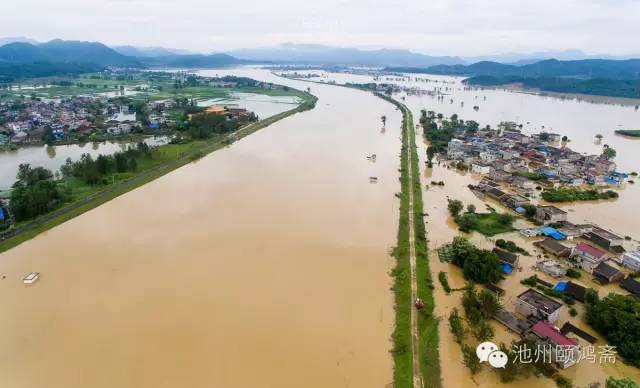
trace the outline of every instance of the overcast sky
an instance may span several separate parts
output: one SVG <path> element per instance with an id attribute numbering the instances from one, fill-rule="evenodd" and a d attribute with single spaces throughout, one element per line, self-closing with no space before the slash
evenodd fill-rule
<path id="1" fill-rule="evenodd" d="M 41 40 L 49 40 L 55 38 L 100 41 L 110 45 L 160 46 L 214 52 L 247 47 L 273 46 L 285 42 L 310 43 L 367 48 L 404 48 L 429 54 L 466 56 L 514 52 L 578 49 L 593 54 L 640 54 L 640 0 L 324 0 L 99 0 L 0 0 L 0 37 L 23 36 Z"/>

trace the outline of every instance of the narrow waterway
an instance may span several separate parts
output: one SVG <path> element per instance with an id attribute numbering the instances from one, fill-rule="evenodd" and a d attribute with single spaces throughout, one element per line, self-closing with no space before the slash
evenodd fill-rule
<path id="1" fill-rule="evenodd" d="M 394 319 L 390 272 L 394 262 L 388 253 L 395 242 L 398 218 L 399 164 L 401 115 L 393 106 L 369 94 L 339 87 L 310 85 L 319 100 L 314 110 L 289 117 L 232 145 L 105 204 L 0 255 L 0 332 L 0 386 L 25 388 L 116 387 L 382 387 L 392 381 L 391 341 Z M 306 89 L 307 83 L 283 80 L 259 69 L 239 69 L 226 72 Z M 41 272 L 41 280 L 26 287 L 21 279 L 31 271 Z M 374 164 L 365 158 L 374 152 L 378 157 Z M 387 115 L 386 129 L 382 129 L 380 116 Z M 370 184 L 370 176 L 378 177 L 378 184 Z"/>

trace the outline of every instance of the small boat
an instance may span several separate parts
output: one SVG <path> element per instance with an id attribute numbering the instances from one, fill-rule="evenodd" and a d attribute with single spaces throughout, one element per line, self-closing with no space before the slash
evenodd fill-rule
<path id="1" fill-rule="evenodd" d="M 378 179 L 377 177 L 372 177 L 374 176 L 370 177 L 369 178 L 370 183 L 377 183 Z"/>
<path id="2" fill-rule="evenodd" d="M 33 272 L 29 274 L 23 279 L 23 283 L 26 284 L 32 284 L 36 282 L 39 278 L 39 273 L 37 272 Z"/>

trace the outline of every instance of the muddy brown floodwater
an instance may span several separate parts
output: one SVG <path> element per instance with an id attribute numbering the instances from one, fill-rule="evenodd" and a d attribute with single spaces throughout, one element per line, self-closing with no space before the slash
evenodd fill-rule
<path id="1" fill-rule="evenodd" d="M 111 201 L 0 255 L 0 317 L 0 386 L 13 388 L 214 387 L 382 387 L 392 381 L 391 334 L 395 323 L 389 271 L 394 264 L 387 251 L 395 244 L 398 218 L 397 202 L 401 115 L 393 106 L 367 93 L 337 87 L 314 85 L 310 88 L 319 98 L 316 109 L 287 118 L 232 145 Z M 280 79 L 260 69 L 237 69 L 224 72 L 306 88 L 310 84 Z M 32 270 L 42 273 L 39 282 L 26 287 L 21 279 Z M 377 153 L 377 163 L 368 162 L 365 155 Z M 381 131 L 381 115 L 387 115 L 386 131 Z M 369 176 L 378 176 L 378 184 L 369 184 Z"/>

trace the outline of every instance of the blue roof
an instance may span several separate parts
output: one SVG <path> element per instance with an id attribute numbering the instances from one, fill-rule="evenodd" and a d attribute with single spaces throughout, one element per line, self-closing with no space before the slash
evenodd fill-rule
<path id="1" fill-rule="evenodd" d="M 550 237 L 556 240 L 565 240 L 566 236 L 562 233 L 551 227 L 542 227 L 542 232 L 545 236 Z"/>
<path id="2" fill-rule="evenodd" d="M 4 210 L 5 209 L 0 208 L 0 220 L 4 220 L 5 219 Z"/>
<path id="3" fill-rule="evenodd" d="M 526 213 L 526 209 L 525 209 L 522 207 L 517 207 L 515 210 L 517 213 L 522 214 Z"/>
<path id="4" fill-rule="evenodd" d="M 561 292 L 564 292 L 566 288 L 567 284 L 567 282 L 559 282 L 554 288 L 554 290 Z"/>
<path id="5" fill-rule="evenodd" d="M 513 270 L 511 266 L 512 265 L 506 264 L 508 263 L 504 263 L 501 265 L 503 273 L 507 274 L 511 274 Z"/>

